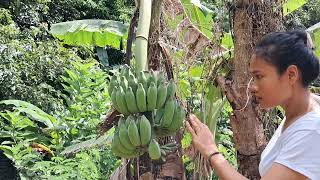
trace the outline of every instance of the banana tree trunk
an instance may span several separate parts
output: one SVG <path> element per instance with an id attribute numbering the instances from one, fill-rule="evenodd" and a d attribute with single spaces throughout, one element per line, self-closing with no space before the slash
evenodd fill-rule
<path id="1" fill-rule="evenodd" d="M 250 100 L 246 107 L 242 109 L 245 106 L 247 98 L 247 85 L 249 81 L 249 61 L 252 54 L 254 45 L 261 39 L 263 35 L 269 32 L 282 29 L 282 16 L 281 12 L 273 12 L 273 5 L 279 4 L 276 2 L 257 0 L 236 0 L 234 5 L 233 26 L 235 46 L 234 53 L 234 73 L 231 81 L 221 78 L 217 80 L 219 84 L 225 91 L 228 99 L 232 106 L 234 111 L 231 117 L 231 124 L 237 151 L 239 172 L 250 179 L 260 179 L 258 168 L 260 160 L 261 153 L 265 147 L 267 142 L 264 134 L 262 118 L 263 113 L 259 110 L 258 106 L 254 101 Z"/>
<path id="2" fill-rule="evenodd" d="M 150 27 L 151 13 L 152 1 L 150 0 L 140 0 L 139 15 L 138 28 L 136 33 L 135 50 L 136 69 L 136 73 L 140 72 L 141 71 L 148 70 L 148 63 L 147 59 L 148 49 L 149 29 Z"/>

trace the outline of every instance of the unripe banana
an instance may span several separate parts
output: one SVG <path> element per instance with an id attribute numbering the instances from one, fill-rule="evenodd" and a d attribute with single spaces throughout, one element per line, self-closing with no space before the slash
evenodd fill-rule
<path id="1" fill-rule="evenodd" d="M 166 101 L 167 95 L 167 88 L 165 84 L 163 83 L 164 84 L 160 84 L 157 89 L 157 103 L 156 108 L 158 109 L 162 108 Z"/>
<path id="2" fill-rule="evenodd" d="M 111 98 L 112 104 L 116 110 L 120 112 L 120 110 L 118 106 L 117 105 L 116 96 L 118 89 L 118 87 L 114 87 L 116 88 L 113 88 L 113 92 L 111 94 Z"/>
<path id="3" fill-rule="evenodd" d="M 125 76 L 122 76 L 120 79 L 120 84 L 124 91 L 125 90 L 128 88 L 128 82 Z"/>
<path id="4" fill-rule="evenodd" d="M 165 107 L 164 114 L 161 121 L 161 127 L 166 127 L 170 126 L 171 123 L 173 118 L 176 102 L 172 98 L 170 99 L 166 102 Z"/>
<path id="5" fill-rule="evenodd" d="M 130 67 L 126 64 L 124 65 L 123 66 L 120 73 L 120 77 L 125 76 L 126 78 L 129 74 L 129 71 Z"/>
<path id="6" fill-rule="evenodd" d="M 127 80 L 128 78 L 129 80 L 130 76 L 134 76 L 134 75 L 129 67 L 127 74 L 125 76 Z"/>
<path id="7" fill-rule="evenodd" d="M 108 91 L 109 95 L 111 95 L 115 87 L 119 86 L 118 80 L 116 75 L 113 75 L 110 80 L 109 87 L 108 86 Z"/>
<path id="8" fill-rule="evenodd" d="M 138 82 L 142 84 L 146 92 L 148 88 L 148 80 L 144 72 L 142 70 L 140 73 L 139 71 L 138 78 Z"/>
<path id="9" fill-rule="evenodd" d="M 157 87 L 165 83 L 165 79 L 164 72 L 161 71 L 161 73 L 160 71 L 157 77 Z"/>
<path id="10" fill-rule="evenodd" d="M 177 132 L 183 125 L 186 114 L 184 110 L 181 106 L 176 106 L 176 107 L 173 118 L 171 125 L 168 128 L 168 130 L 173 133 Z"/>
<path id="11" fill-rule="evenodd" d="M 125 94 L 122 87 L 120 85 L 120 87 L 117 93 L 116 94 L 116 99 L 117 105 L 119 109 L 120 113 L 122 113 L 126 115 L 130 113 L 129 112 L 126 104 L 125 98 Z"/>
<path id="12" fill-rule="evenodd" d="M 160 147 L 158 143 L 155 139 L 152 139 L 148 147 L 148 151 L 149 155 L 152 160 L 158 160 L 161 156 L 161 151 Z"/>
<path id="13" fill-rule="evenodd" d="M 140 112 L 144 112 L 147 111 L 146 97 L 146 93 L 144 89 L 142 84 L 140 83 L 139 82 L 138 88 L 136 94 L 136 100 L 137 106 Z"/>
<path id="14" fill-rule="evenodd" d="M 135 75 L 130 75 L 128 81 L 128 86 L 131 87 L 133 92 L 136 92 L 138 83 L 137 80 L 134 76 Z"/>
<path id="15" fill-rule="evenodd" d="M 148 145 L 150 141 L 151 137 L 151 125 L 148 119 L 143 115 L 142 115 L 139 120 L 139 128 L 141 144 L 143 146 Z"/>
<path id="16" fill-rule="evenodd" d="M 128 129 L 128 127 L 131 121 L 134 121 L 134 117 L 130 115 L 125 119 L 125 125 Z"/>
<path id="17" fill-rule="evenodd" d="M 136 125 L 135 121 L 133 120 L 132 120 L 129 122 L 128 131 L 129 138 L 132 144 L 137 147 L 140 146 L 141 146 L 141 142 L 139 133 L 138 128 Z"/>
<path id="18" fill-rule="evenodd" d="M 139 112 L 138 106 L 137 108 L 136 98 L 133 92 L 131 87 L 130 86 L 126 92 L 125 97 L 126 104 L 129 112 L 131 113 L 135 113 Z"/>
<path id="19" fill-rule="evenodd" d="M 119 136 L 121 144 L 127 149 L 133 151 L 135 150 L 135 147 L 131 142 L 128 135 L 127 128 L 125 124 L 122 124 L 120 127 L 119 132 Z"/>
<path id="20" fill-rule="evenodd" d="M 175 94 L 176 90 L 176 86 L 173 80 L 171 80 L 168 85 L 167 88 L 167 99 L 173 98 Z"/>
<path id="21" fill-rule="evenodd" d="M 117 130 L 114 134 L 112 142 L 112 147 L 114 147 L 115 152 L 120 152 L 122 154 L 129 155 L 133 154 L 134 151 L 128 149 L 124 147 L 120 140 L 119 133 Z"/>
<path id="22" fill-rule="evenodd" d="M 152 69 L 149 74 L 148 83 L 148 88 L 150 86 L 152 82 L 156 84 L 154 85 L 157 85 L 157 77 L 154 71 Z"/>
<path id="23" fill-rule="evenodd" d="M 148 89 L 147 96 L 147 107 L 148 111 L 151 111 L 155 109 L 156 108 L 157 98 L 157 88 L 155 83 L 153 82 L 152 81 Z"/>
<path id="24" fill-rule="evenodd" d="M 164 113 L 164 108 L 160 108 L 162 109 L 158 109 L 156 112 L 155 119 L 155 123 L 156 127 L 158 124 L 159 126 Z"/>

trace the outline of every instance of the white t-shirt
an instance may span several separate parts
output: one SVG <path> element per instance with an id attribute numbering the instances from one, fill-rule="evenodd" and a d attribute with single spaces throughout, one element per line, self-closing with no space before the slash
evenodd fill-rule
<path id="1" fill-rule="evenodd" d="M 315 180 L 320 180 L 320 113 L 314 111 L 306 114 L 299 118 L 286 129 L 282 133 L 282 128 L 285 120 L 283 120 L 276 131 L 261 155 L 261 160 L 259 166 L 259 171 L 261 176 L 264 176 L 270 168 L 273 162 L 281 164 L 293 170 L 302 174 L 310 179 Z"/>

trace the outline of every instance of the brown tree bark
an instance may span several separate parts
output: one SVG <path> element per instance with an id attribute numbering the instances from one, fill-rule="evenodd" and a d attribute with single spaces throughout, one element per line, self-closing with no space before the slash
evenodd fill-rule
<path id="1" fill-rule="evenodd" d="M 247 85 L 250 79 L 249 70 L 249 61 L 252 55 L 253 49 L 256 43 L 268 32 L 280 30 L 282 29 L 282 19 L 281 8 L 274 8 L 274 5 L 279 4 L 275 1 L 247 0 L 236 0 L 233 9 L 233 16 L 234 48 L 234 73 L 231 80 L 227 80 L 221 77 L 217 79 L 218 84 L 224 89 L 228 99 L 232 106 L 234 111 L 231 117 L 231 124 L 237 151 L 239 170 L 240 173 L 250 179 L 260 179 L 258 168 L 260 160 L 261 153 L 265 147 L 267 142 L 264 134 L 262 118 L 263 114 L 254 100 L 251 99 L 246 107 L 244 109 L 247 99 Z M 273 8 L 278 10 L 273 12 Z"/>
<path id="2" fill-rule="evenodd" d="M 152 16 L 150 25 L 149 38 L 148 45 L 149 43 L 148 52 L 148 65 L 150 70 L 159 70 L 160 66 L 160 48 L 159 44 L 160 28 L 161 8 L 163 0 L 156 0 L 158 1 L 153 1 L 152 8 Z"/>

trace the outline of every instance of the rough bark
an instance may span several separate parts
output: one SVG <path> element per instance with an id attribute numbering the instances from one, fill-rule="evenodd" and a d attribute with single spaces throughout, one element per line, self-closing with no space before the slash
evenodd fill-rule
<path id="1" fill-rule="evenodd" d="M 242 109 L 245 105 L 247 100 L 247 85 L 249 81 L 249 63 L 253 50 L 254 45 L 261 39 L 263 35 L 269 32 L 279 30 L 282 28 L 281 21 L 282 23 L 281 12 L 279 17 L 279 12 L 273 12 L 271 4 L 276 2 L 256 0 L 252 1 L 246 0 L 237 0 L 234 5 L 233 23 L 234 41 L 234 72 L 232 80 L 227 80 L 223 78 L 218 78 L 217 81 L 219 85 L 223 88 L 229 101 L 234 109 L 234 113 L 231 117 L 231 124 L 238 157 L 239 172 L 250 179 L 260 179 L 258 168 L 261 152 L 265 147 L 267 142 L 264 134 L 262 118 L 263 113 L 261 111 L 254 100 L 250 100 L 246 108 Z"/>
<path id="2" fill-rule="evenodd" d="M 153 1 L 152 8 L 152 17 L 150 27 L 149 35 L 149 39 L 148 44 L 149 44 L 148 51 L 148 61 L 149 69 L 155 70 L 159 70 L 160 66 L 160 49 L 159 44 L 160 28 L 161 8 L 161 7 L 163 0 L 155 0 L 157 1 Z"/>

